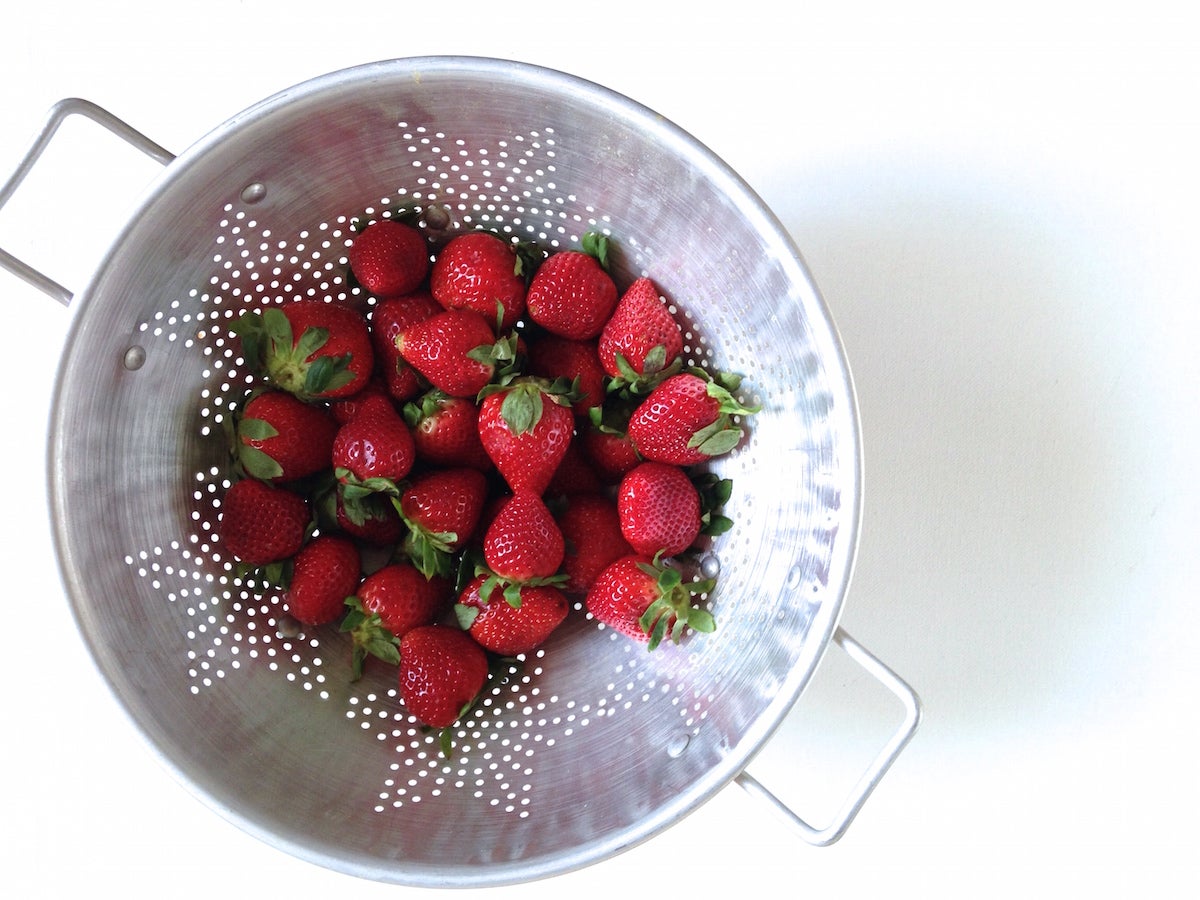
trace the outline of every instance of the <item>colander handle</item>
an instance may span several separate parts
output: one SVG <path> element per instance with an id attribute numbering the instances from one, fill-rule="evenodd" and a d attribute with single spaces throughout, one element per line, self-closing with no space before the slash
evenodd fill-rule
<path id="1" fill-rule="evenodd" d="M 64 120 L 73 115 L 80 115 L 99 124 L 163 165 L 169 164 L 174 158 L 172 154 L 106 110 L 89 101 L 77 98 L 66 98 L 55 104 L 50 110 L 43 125 L 13 174 L 0 188 L 0 209 L 4 206 L 38 161 Z M 74 294 L 59 283 L 0 247 L 0 266 L 41 290 L 64 305 L 68 305 Z"/>
<path id="2" fill-rule="evenodd" d="M 841 838 L 877 785 L 915 733 L 921 718 L 921 704 L 914 690 L 895 673 L 839 627 L 834 633 L 833 640 L 853 660 L 895 694 L 904 705 L 905 717 L 900 726 L 861 777 L 831 822 L 822 828 L 808 823 L 746 771 L 740 773 L 735 780 L 751 794 L 765 801 L 809 843 L 819 846 L 828 846 Z"/>

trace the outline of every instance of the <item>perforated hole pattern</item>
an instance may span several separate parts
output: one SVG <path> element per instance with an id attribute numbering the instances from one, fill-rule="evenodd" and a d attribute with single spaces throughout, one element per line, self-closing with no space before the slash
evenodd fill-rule
<path id="1" fill-rule="evenodd" d="M 509 672 L 455 729 L 456 756 L 449 762 L 439 755 L 437 738 L 406 712 L 394 687 L 382 692 L 364 680 L 361 691 L 329 691 L 329 680 L 346 678 L 345 648 L 327 632 L 305 633 L 283 614 L 280 597 L 237 576 L 234 562 L 223 555 L 216 532 L 227 475 L 219 465 L 191 473 L 191 534 L 127 554 L 125 562 L 169 602 L 186 609 L 190 691 L 198 694 L 235 678 L 244 665 L 265 663 L 278 678 L 296 686 L 311 703 L 327 703 L 345 697 L 345 723 L 395 750 L 388 772 L 381 773 L 376 811 L 424 802 L 452 792 L 467 792 L 480 802 L 526 818 L 537 750 L 574 738 L 591 723 L 667 694 L 679 717 L 671 752 L 680 753 L 701 728 L 710 698 L 684 686 L 704 681 L 683 677 L 691 666 L 703 665 L 703 653 L 681 656 L 668 680 L 646 664 L 645 648 L 611 632 L 609 637 L 623 648 L 609 678 L 596 685 L 594 697 L 563 697 L 542 677 L 544 650 Z M 137 369 L 158 341 L 184 344 L 183 364 L 202 367 L 203 383 L 194 426 L 202 439 L 218 434 L 254 376 L 246 370 L 229 325 L 246 309 L 308 297 L 370 304 L 345 278 L 351 216 L 386 217 L 396 208 L 442 204 L 457 229 L 485 225 L 554 250 L 576 245 L 584 232 L 609 228 L 604 213 L 585 205 L 587 215 L 566 213 L 579 199 L 558 194 L 555 182 L 555 132 L 547 127 L 484 146 L 469 146 L 449 135 L 400 121 L 398 129 L 413 168 L 412 188 L 379 198 L 377 205 L 285 234 L 273 233 L 255 218 L 255 205 L 271 192 L 270 184 L 247 184 L 238 203 L 226 204 L 211 251 L 212 275 L 183 302 L 176 298 L 139 326 L 139 342 L 126 355 L 126 368 Z M 685 309 L 671 306 L 684 330 L 688 363 L 708 366 L 713 352 Z M 630 267 L 654 277 L 653 250 L 631 235 L 617 235 Z M 737 451 L 727 463 L 733 475 L 756 466 L 752 451 Z M 747 382 L 744 401 L 759 403 L 755 384 Z M 720 567 L 713 547 L 703 564 L 711 572 Z M 752 497 L 742 496 L 739 515 L 750 516 Z M 771 361 L 733 359 L 732 365 L 764 366 Z M 587 616 L 577 601 L 573 617 Z"/>

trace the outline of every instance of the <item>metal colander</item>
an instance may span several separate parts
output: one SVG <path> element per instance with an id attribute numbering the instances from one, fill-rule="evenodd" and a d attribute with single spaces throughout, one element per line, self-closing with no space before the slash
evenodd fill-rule
<path id="1" fill-rule="evenodd" d="M 531 880 L 595 863 L 656 834 L 734 780 L 767 799 L 815 844 L 835 841 L 916 727 L 919 708 L 911 690 L 837 627 L 858 535 L 861 451 L 851 380 L 831 319 L 787 233 L 744 182 L 702 145 L 661 116 L 600 86 L 557 72 L 508 61 L 448 57 L 393 60 L 335 72 L 284 91 L 234 117 L 176 158 L 90 103 L 61 103 L 2 195 L 5 201 L 65 115 L 88 114 L 164 163 L 163 171 L 86 286 L 75 296 L 6 253 L 0 263 L 73 307 L 51 418 L 49 482 L 59 566 L 82 633 L 116 696 L 173 774 L 221 814 L 284 851 L 355 876 L 421 886 L 493 885 Z M 367 302 L 345 278 L 350 218 L 415 205 L 444 209 L 446 233 L 483 225 L 556 249 L 573 247 L 589 229 L 613 236 L 617 283 L 650 274 L 683 324 L 690 362 L 743 374 L 744 400 L 761 405 L 742 447 L 712 466 L 736 488 L 726 511 L 737 527 L 707 547 L 698 567 L 719 579 L 706 601 L 719 629 L 652 652 L 591 622 L 580 605 L 545 647 L 498 683 L 456 729 L 451 759 L 399 702 L 395 673 L 376 665 L 356 684 L 348 678 L 348 638 L 333 631 L 289 628 L 278 598 L 244 585 L 215 534 L 228 466 L 224 421 L 250 380 L 229 326 L 244 309 L 303 296 Z M 810 827 L 743 770 L 801 693 L 833 640 L 853 654 L 903 699 L 910 714 L 830 826 Z"/>

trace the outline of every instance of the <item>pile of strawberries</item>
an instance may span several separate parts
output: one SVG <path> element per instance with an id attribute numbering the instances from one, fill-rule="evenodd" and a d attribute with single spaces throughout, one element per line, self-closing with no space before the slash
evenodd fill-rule
<path id="1" fill-rule="evenodd" d="M 684 366 L 681 328 L 650 278 L 638 278 L 621 290 L 607 271 L 608 238 L 589 232 L 577 248 L 552 252 L 484 230 L 455 232 L 436 245 L 411 214 L 375 219 L 357 229 L 348 252 L 348 279 L 365 301 L 359 306 L 331 299 L 296 299 L 246 312 L 234 325 L 246 364 L 258 377 L 231 419 L 234 478 L 221 503 L 218 538 L 248 580 L 280 591 L 288 614 L 302 626 L 338 628 L 352 637 L 352 678 L 377 659 L 398 667 L 400 697 L 416 720 L 443 731 L 459 719 L 481 693 L 495 664 L 535 651 L 581 605 L 598 621 L 653 648 L 666 638 L 678 642 L 684 630 L 712 631 L 714 620 L 697 602 L 713 582 L 685 575 L 679 562 L 701 539 L 731 527 L 720 511 L 731 487 L 702 464 L 733 449 L 742 437 L 739 419 L 753 412 L 733 397 L 737 378 Z"/>

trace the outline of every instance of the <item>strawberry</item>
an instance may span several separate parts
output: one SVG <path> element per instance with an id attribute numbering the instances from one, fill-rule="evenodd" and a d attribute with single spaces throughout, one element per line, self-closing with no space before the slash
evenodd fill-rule
<path id="1" fill-rule="evenodd" d="M 374 307 L 370 320 L 372 341 L 377 367 L 392 398 L 399 402 L 407 401 L 418 395 L 424 387 L 421 377 L 400 354 L 396 340 L 408 327 L 426 319 L 442 310 L 427 291 L 419 290 L 414 292 L 381 300 Z"/>
<path id="2" fill-rule="evenodd" d="M 365 492 L 360 488 L 335 482 L 331 491 L 322 498 L 325 502 L 324 514 L 330 518 L 333 527 L 365 544 L 377 547 L 388 547 L 400 543 L 406 532 L 404 524 L 390 497 L 383 493 Z M 346 497 L 347 491 L 351 495 L 348 503 Z"/>
<path id="3" fill-rule="evenodd" d="M 639 554 L 631 554 L 615 561 L 600 573 L 586 596 L 586 609 L 597 621 L 632 639 L 646 642 L 651 650 L 656 649 L 665 637 L 679 643 L 685 626 L 697 632 L 710 632 L 716 629 L 711 613 L 692 605 L 692 597 L 706 593 L 713 588 L 713 580 L 684 582 L 679 569 L 663 564 L 658 558 Z"/>
<path id="4" fill-rule="evenodd" d="M 599 476 L 595 467 L 583 452 L 581 445 L 580 432 L 577 432 L 569 444 L 566 452 L 556 469 L 544 495 L 547 498 L 566 497 L 582 493 L 598 493 L 604 489 L 605 483 Z"/>
<path id="5" fill-rule="evenodd" d="M 334 439 L 331 455 L 335 475 L 341 484 L 368 492 L 381 491 L 395 493 L 396 483 L 407 476 L 413 465 L 415 457 L 415 446 L 407 424 L 387 398 L 376 398 L 371 402 L 363 405 L 352 419 L 340 427 Z M 342 499 L 347 502 L 354 501 L 355 491 L 347 491 Z"/>
<path id="6" fill-rule="evenodd" d="M 535 651 L 567 617 L 570 605 L 562 591 L 553 585 L 526 586 L 514 603 L 510 602 L 497 582 L 486 575 L 478 575 L 462 591 L 454 608 L 459 624 L 482 647 L 503 657 L 515 657 Z"/>
<path id="7" fill-rule="evenodd" d="M 626 474 L 619 485 L 616 500 L 621 530 L 628 543 L 639 553 L 651 556 L 659 552 L 668 557 L 684 552 L 697 538 L 702 528 L 700 495 L 686 471 L 678 466 L 656 462 L 643 462 Z"/>
<path id="8" fill-rule="evenodd" d="M 400 697 L 410 713 L 419 721 L 432 728 L 447 729 L 457 721 L 475 701 L 487 681 L 489 670 L 488 654 L 468 634 L 457 627 L 435 623 L 415 628 L 407 632 L 400 640 L 399 685 Z"/>
<path id="9" fill-rule="evenodd" d="M 599 336 L 598 351 L 601 364 L 609 375 L 626 383 L 640 383 L 654 380 L 678 364 L 683 350 L 683 336 L 679 325 L 661 297 L 657 285 L 646 276 L 637 279 L 625 290 Z"/>
<path id="10" fill-rule="evenodd" d="M 428 274 L 431 263 L 431 254 L 424 236 L 417 227 L 394 219 L 380 219 L 365 226 L 354 238 L 348 252 L 348 263 L 353 276 L 364 289 L 380 298 L 391 298 L 411 292 L 421 285 Z"/>
<path id="11" fill-rule="evenodd" d="M 464 397 L 453 397 L 438 389 L 432 389 L 404 406 L 402 414 L 412 430 L 418 461 L 440 466 L 451 467 L 465 466 L 487 472 L 494 468 L 480 441 L 478 426 L 479 409 L 474 400 Z"/>
<path id="12" fill-rule="evenodd" d="M 715 378 L 695 370 L 671 375 L 655 387 L 633 412 L 628 423 L 628 436 L 644 459 L 680 465 L 693 465 L 730 452 L 742 438 L 743 433 L 731 417 L 753 414 L 759 408 L 743 406 L 730 392 L 737 388 L 738 376 L 722 375 Z"/>
<path id="13" fill-rule="evenodd" d="M 483 538 L 483 554 L 490 571 L 507 582 L 519 584 L 541 581 L 555 576 L 564 556 L 564 539 L 555 519 L 536 491 L 518 487 L 489 524 Z"/>
<path id="14" fill-rule="evenodd" d="M 372 377 L 374 356 L 368 324 L 364 316 L 349 306 L 317 299 L 302 299 L 243 313 L 232 330 L 241 338 L 244 356 L 248 365 L 283 389 L 306 401 L 349 397 L 358 392 Z"/>
<path id="15" fill-rule="evenodd" d="M 596 342 L 591 340 L 575 340 L 548 333 L 530 339 L 528 346 L 528 373 L 552 380 L 561 379 L 573 383 L 577 378 L 576 389 L 577 396 L 572 404 L 573 412 L 577 415 L 587 415 L 591 409 L 600 407 L 605 399 L 605 387 L 606 375 L 599 361 Z"/>
<path id="16" fill-rule="evenodd" d="M 443 311 L 409 327 L 396 338 L 399 354 L 433 386 L 452 396 L 474 397 L 492 380 L 499 365 L 515 358 L 515 341 L 507 338 L 498 341 L 492 327 L 483 316 L 473 310 L 456 308 Z"/>
<path id="17" fill-rule="evenodd" d="M 449 578 L 454 572 L 456 555 L 474 535 L 488 494 L 488 480 L 480 470 L 465 467 L 430 470 L 415 478 L 402 491 L 397 506 L 408 532 L 403 542 L 403 549 L 418 570 L 428 577 L 439 575 Z"/>
<path id="18" fill-rule="evenodd" d="M 618 430 L 598 425 L 588 424 L 581 427 L 579 434 L 581 452 L 589 460 L 600 479 L 609 484 L 616 484 L 629 471 L 640 463 L 642 459 L 632 441 L 623 430 Z"/>
<path id="19" fill-rule="evenodd" d="M 600 493 L 582 493 L 568 496 L 565 506 L 555 516 L 565 543 L 565 552 L 561 570 L 568 576 L 563 588 L 569 592 L 586 593 L 602 570 L 618 559 L 634 553 L 623 533 L 616 503 L 609 497 Z"/>
<path id="20" fill-rule="evenodd" d="M 595 232 L 588 232 L 582 239 L 582 249 L 561 251 L 553 254 L 540 265 L 531 280 L 526 297 L 526 307 L 529 319 L 551 333 L 574 340 L 585 340 L 597 337 L 612 314 L 618 300 L 618 289 L 607 271 L 607 237 Z"/>
<path id="21" fill-rule="evenodd" d="M 329 401 L 328 407 L 335 420 L 340 424 L 344 424 L 354 417 L 363 405 L 374 402 L 373 397 L 391 397 L 383 378 L 376 374 L 367 382 L 361 390 L 351 396 Z"/>
<path id="22" fill-rule="evenodd" d="M 497 335 L 510 331 L 526 310 L 527 275 L 535 264 L 522 247 L 485 230 L 457 234 L 439 252 L 430 272 L 430 290 L 435 299 L 446 309 L 470 309 L 481 315 Z"/>
<path id="23" fill-rule="evenodd" d="M 276 482 L 285 482 L 307 477 L 327 468 L 333 441 L 339 424 L 325 407 L 305 403 L 286 391 L 268 389 L 252 395 L 243 408 L 236 424 L 236 451 L 238 459 L 246 473 L 261 480 Z"/>
<path id="24" fill-rule="evenodd" d="M 309 541 L 294 557 L 291 578 L 284 600 L 288 613 L 296 620 L 306 625 L 317 626 L 332 622 L 342 614 L 346 598 L 352 595 L 359 583 L 361 562 L 357 546 L 349 538 L 328 534 L 320 534 Z"/>
<path id="25" fill-rule="evenodd" d="M 574 416 L 570 407 L 571 395 L 559 386 L 534 378 L 520 378 L 501 386 L 495 386 L 481 400 L 478 423 L 480 438 L 485 450 L 511 489 L 527 488 L 539 495 L 544 493 L 568 449 L 574 430 Z"/>
<path id="26" fill-rule="evenodd" d="M 399 663 L 399 642 L 412 629 L 432 624 L 447 611 L 454 598 L 452 581 L 439 577 L 429 578 L 407 562 L 395 562 L 382 567 L 363 578 L 354 595 L 344 598 L 347 613 L 340 626 L 341 632 L 350 634 L 352 643 L 352 665 L 354 681 L 361 677 L 367 656 L 373 656 L 393 664 Z"/>
<path id="27" fill-rule="evenodd" d="M 306 538 L 311 516 L 308 502 L 303 496 L 254 478 L 245 478 L 233 483 L 224 494 L 218 528 L 219 539 L 233 557 L 249 566 L 261 566 L 287 559 L 298 551 Z"/>

